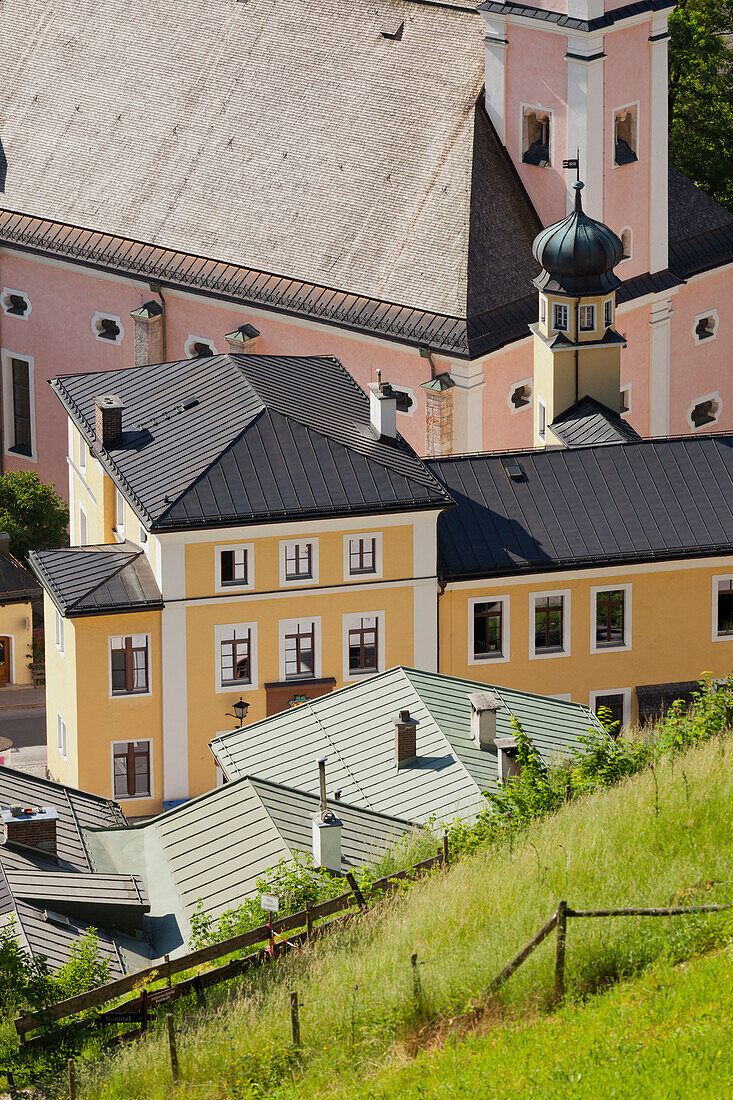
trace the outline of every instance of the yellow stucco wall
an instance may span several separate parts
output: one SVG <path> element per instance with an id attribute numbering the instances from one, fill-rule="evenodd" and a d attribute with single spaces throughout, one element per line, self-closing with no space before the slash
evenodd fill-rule
<path id="1" fill-rule="evenodd" d="M 439 603 L 440 672 L 545 694 L 569 694 L 574 701 L 589 704 L 592 692 L 613 694 L 630 689 L 631 721 L 637 719 L 636 686 L 696 680 L 704 670 L 722 676 L 733 670 L 733 638 L 713 639 L 713 576 L 733 573 L 733 559 L 721 562 L 667 563 L 613 570 L 590 570 L 520 579 L 508 578 L 468 585 L 448 586 Z M 530 595 L 559 591 L 570 592 L 570 634 L 568 655 L 530 658 Z M 469 599 L 507 596 L 509 601 L 509 660 L 483 659 L 471 664 L 469 652 Z M 631 636 L 628 648 L 591 651 L 591 588 L 609 589 L 631 584 Z"/>
<path id="2" fill-rule="evenodd" d="M 32 609 L 30 603 L 9 603 L 0 605 L 0 635 L 11 638 L 11 668 L 10 683 L 20 685 L 29 685 L 32 681 L 31 673 L 28 666 L 32 656 L 31 650 L 32 634 Z"/>
<path id="3" fill-rule="evenodd" d="M 64 652 L 62 656 L 55 645 L 55 621 L 56 609 L 48 594 L 44 594 L 47 752 L 47 764 L 53 779 L 72 786 L 78 786 L 77 711 L 76 707 L 77 693 L 76 632 L 74 620 L 64 619 Z M 67 725 L 67 754 L 65 760 L 57 749 L 57 717 L 59 713 Z M 82 691 L 89 693 L 92 685 L 82 683 L 80 687 Z"/>

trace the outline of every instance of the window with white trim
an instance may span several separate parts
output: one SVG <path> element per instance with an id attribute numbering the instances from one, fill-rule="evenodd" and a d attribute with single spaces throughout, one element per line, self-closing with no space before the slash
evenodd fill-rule
<path id="1" fill-rule="evenodd" d="M 212 341 L 206 338 L 189 334 L 184 347 L 185 358 L 191 358 L 208 357 L 215 356 L 217 352 L 216 348 Z"/>
<path id="2" fill-rule="evenodd" d="M 91 325 L 93 334 L 96 339 L 102 342 L 119 346 L 121 343 L 124 335 L 124 331 L 120 317 L 97 311 L 93 314 Z"/>
<path id="3" fill-rule="evenodd" d="M 604 303 L 604 326 L 607 328 L 613 324 L 613 299 L 607 299 Z"/>
<path id="4" fill-rule="evenodd" d="M 717 423 L 720 417 L 722 405 L 719 394 L 715 393 L 700 399 L 691 406 L 688 415 L 688 421 L 691 427 L 695 430 L 708 427 Z"/>
<path id="5" fill-rule="evenodd" d="M 284 541 L 280 543 L 280 581 L 281 585 L 304 583 L 308 581 L 318 582 L 318 541 L 314 539 L 301 541 Z"/>
<path id="6" fill-rule="evenodd" d="M 248 585 L 248 550 L 244 547 L 220 550 L 220 576 L 222 585 Z"/>
<path id="7" fill-rule="evenodd" d="M 595 304 L 585 304 L 579 306 L 579 327 L 581 331 L 591 331 L 595 330 Z"/>
<path id="8" fill-rule="evenodd" d="M 84 509 L 80 505 L 79 510 L 79 523 L 77 545 L 84 546 L 88 544 L 88 530 L 87 515 Z"/>
<path id="9" fill-rule="evenodd" d="M 3 287 L 0 297 L 0 304 L 5 315 L 25 319 L 29 318 L 31 311 L 31 302 L 26 292 L 5 287 Z"/>
<path id="10" fill-rule="evenodd" d="M 78 438 L 79 450 L 79 471 L 86 480 L 87 472 L 87 460 L 88 448 L 85 439 L 79 434 Z"/>
<path id="11" fill-rule="evenodd" d="M 57 713 L 57 748 L 59 753 L 65 760 L 67 757 L 67 728 L 65 723 L 60 714 Z"/>
<path id="12" fill-rule="evenodd" d="M 152 792 L 151 751 L 151 742 L 147 740 L 112 743 L 113 795 L 114 799 L 125 799 L 150 797 Z"/>
<path id="13" fill-rule="evenodd" d="M 376 536 L 357 536 L 349 539 L 349 575 L 366 574 L 374 574 L 376 570 Z"/>
<path id="14" fill-rule="evenodd" d="M 129 636 L 115 636 L 110 638 L 110 660 L 111 692 L 113 696 L 123 696 L 149 693 L 149 635 L 141 634 Z"/>
<path id="15" fill-rule="evenodd" d="M 547 301 L 543 294 L 540 297 L 540 323 L 544 325 L 546 323 L 547 311 Z"/>
<path id="16" fill-rule="evenodd" d="M 528 379 L 514 385 L 510 390 L 509 401 L 510 408 L 512 412 L 516 412 L 531 406 L 533 391 L 531 379 Z"/>
<path id="17" fill-rule="evenodd" d="M 718 638 L 733 637 L 733 577 L 715 579 L 716 586 L 714 608 L 715 613 L 714 632 Z"/>
<path id="18" fill-rule="evenodd" d="M 34 373 L 33 360 L 29 357 L 17 355 L 3 350 L 3 408 L 5 432 L 5 447 L 7 452 L 35 460 L 36 440 L 34 417 Z"/>
<path id="19" fill-rule="evenodd" d="M 568 655 L 570 651 L 570 592 L 566 590 L 558 592 L 546 592 L 530 594 L 530 656 L 535 658 Z"/>
<path id="20" fill-rule="evenodd" d="M 279 622 L 280 655 L 280 666 L 281 680 L 318 678 L 320 674 L 320 618 L 307 618 L 283 620 Z"/>
<path id="21" fill-rule="evenodd" d="M 522 110 L 522 163 L 546 168 L 551 166 L 551 112 L 532 106 L 524 106 Z"/>
<path id="22" fill-rule="evenodd" d="M 636 103 L 619 109 L 614 112 L 614 160 L 616 166 L 621 166 L 636 162 L 638 158 L 638 108 Z"/>
<path id="23" fill-rule="evenodd" d="M 693 337 L 695 345 L 699 345 L 705 342 L 716 338 L 719 324 L 717 310 L 713 309 L 695 317 L 693 325 Z"/>
<path id="24" fill-rule="evenodd" d="M 115 530 L 121 534 L 124 534 L 125 522 L 125 500 L 120 490 L 116 488 L 115 491 Z"/>
<path id="25" fill-rule="evenodd" d="M 591 696 L 591 707 L 607 731 L 612 737 L 617 738 L 624 727 L 630 722 L 630 688 L 617 692 L 607 691 L 593 692 Z"/>
<path id="26" fill-rule="evenodd" d="M 252 629 L 248 623 L 241 626 L 222 627 L 219 639 L 220 686 L 224 687 L 228 686 L 237 687 L 241 685 L 252 685 Z"/>
<path id="27" fill-rule="evenodd" d="M 473 642 L 472 652 L 474 659 L 487 659 L 503 656 L 504 626 L 504 603 L 500 600 L 477 600 L 472 602 Z"/>
<path id="28" fill-rule="evenodd" d="M 556 331 L 568 331 L 569 321 L 569 310 L 567 304 L 557 303 L 553 303 L 553 326 Z"/>
<path id="29" fill-rule="evenodd" d="M 65 620 L 57 609 L 55 609 L 55 644 L 58 651 L 63 657 L 65 653 Z"/>
<path id="30" fill-rule="evenodd" d="M 344 641 L 344 678 L 363 676 L 381 671 L 383 666 L 382 656 L 384 644 L 384 611 L 343 615 Z"/>
<path id="31" fill-rule="evenodd" d="M 633 254 L 633 235 L 632 231 L 628 226 L 621 231 L 620 236 L 622 247 L 622 262 L 624 262 L 631 259 Z"/>
<path id="32" fill-rule="evenodd" d="M 592 647 L 594 651 L 604 649 L 623 648 L 627 647 L 629 638 L 631 589 L 630 585 L 619 585 L 611 588 L 595 588 L 591 590 L 592 612 L 594 624 Z"/>
<path id="33" fill-rule="evenodd" d="M 538 399 L 537 412 L 537 430 L 538 436 L 542 442 L 546 442 L 547 418 L 547 409 L 545 403 L 540 399 Z"/>

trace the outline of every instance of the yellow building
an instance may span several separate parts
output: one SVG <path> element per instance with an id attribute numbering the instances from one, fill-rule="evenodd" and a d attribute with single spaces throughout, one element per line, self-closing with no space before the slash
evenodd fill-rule
<path id="1" fill-rule="evenodd" d="M 0 532 L 0 688 L 10 685 L 27 686 L 33 682 L 30 664 L 33 658 L 32 645 L 32 600 L 40 598 L 40 590 L 36 581 L 9 552 L 9 536 L 4 532 Z"/>
<path id="2" fill-rule="evenodd" d="M 450 501 L 441 485 L 396 433 L 396 396 L 387 384 L 374 385 L 368 399 L 335 359 L 219 356 L 55 380 L 54 389 L 68 411 L 72 548 L 33 555 L 33 566 L 46 591 L 46 616 L 56 624 L 57 643 L 47 653 L 48 766 L 55 779 L 116 798 L 129 814 L 147 814 L 210 789 L 218 780 L 208 742 L 219 731 L 232 727 L 237 701 L 247 702 L 249 722 L 399 664 L 437 669 L 436 582 L 436 526 L 439 513 Z"/>

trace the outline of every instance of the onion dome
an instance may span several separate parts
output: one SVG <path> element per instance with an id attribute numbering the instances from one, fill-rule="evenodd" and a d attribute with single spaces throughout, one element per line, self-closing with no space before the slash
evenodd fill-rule
<path id="1" fill-rule="evenodd" d="M 575 209 L 565 219 L 546 228 L 537 236 L 533 244 L 533 254 L 544 270 L 533 282 L 539 290 L 575 296 L 603 294 L 617 289 L 622 283 L 612 270 L 623 258 L 622 241 L 606 225 L 587 216 L 582 208 L 581 195 L 583 183 L 575 182 Z"/>

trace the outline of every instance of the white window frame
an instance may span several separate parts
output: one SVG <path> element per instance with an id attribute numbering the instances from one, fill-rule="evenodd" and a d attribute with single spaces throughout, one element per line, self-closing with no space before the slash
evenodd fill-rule
<path id="1" fill-rule="evenodd" d="M 547 320 L 547 299 L 544 294 L 540 294 L 540 299 L 539 320 L 541 324 L 546 326 Z"/>
<path id="2" fill-rule="evenodd" d="M 545 444 L 547 437 L 547 407 L 544 401 L 538 397 L 537 408 L 537 437 Z"/>
<path id="3" fill-rule="evenodd" d="M 717 308 L 712 308 L 698 313 L 693 320 L 692 331 L 693 342 L 695 346 L 708 345 L 717 339 L 719 328 L 719 318 Z M 707 337 L 701 338 L 698 335 L 696 330 L 699 322 L 707 317 L 712 317 L 714 321 L 714 326 L 712 334 Z"/>
<path id="4" fill-rule="evenodd" d="M 5 315 L 20 320 L 27 321 L 31 315 L 32 309 L 32 304 L 29 296 L 27 292 L 17 289 L 4 286 L 0 294 L 0 305 Z M 12 312 L 9 306 L 9 299 L 11 295 L 16 295 L 23 298 L 27 305 L 26 313 L 20 314 Z"/>
<path id="5" fill-rule="evenodd" d="M 579 315 L 579 332 L 595 332 L 596 328 L 596 305 L 593 303 L 583 303 L 578 305 Z M 591 310 L 592 324 L 590 327 L 585 327 L 581 324 L 580 320 L 583 310 Z"/>
<path id="6" fill-rule="evenodd" d="M 80 546 L 88 545 L 88 516 L 86 511 L 83 506 L 79 503 L 78 514 L 78 525 L 77 540 L 76 544 Z M 85 539 L 86 540 L 82 541 L 82 525 L 84 529 Z"/>
<path id="7" fill-rule="evenodd" d="M 279 579 L 280 587 L 313 587 L 319 583 L 319 556 L 318 537 L 281 540 L 279 544 Z M 294 546 L 297 542 L 302 545 L 310 544 L 312 548 L 311 553 L 311 575 L 307 577 L 286 578 L 286 548 Z"/>
<path id="8" fill-rule="evenodd" d="M 532 409 L 533 405 L 534 391 L 533 378 L 529 377 L 511 384 L 507 394 L 507 404 L 512 415 L 524 412 Z M 529 387 L 529 396 L 527 404 L 522 406 L 518 407 L 512 402 L 512 395 L 520 387 Z"/>
<path id="9" fill-rule="evenodd" d="M 215 626 L 215 693 L 220 694 L 236 695 L 237 693 L 257 690 L 259 686 L 258 678 L 257 643 L 257 621 L 247 623 L 221 624 Z M 244 633 L 250 631 L 250 683 L 222 684 L 221 642 L 225 640 L 232 631 Z"/>
<path id="10" fill-rule="evenodd" d="M 611 653 L 626 652 L 632 650 L 632 583 L 609 583 L 604 585 L 592 586 L 590 590 L 590 653 Z M 596 641 L 596 619 L 597 597 L 599 593 L 609 591 L 624 591 L 624 641 L 618 645 L 605 645 L 597 646 Z"/>
<path id="11" fill-rule="evenodd" d="M 589 708 L 595 716 L 595 704 L 598 697 L 610 696 L 614 695 L 623 696 L 623 718 L 618 732 L 620 733 L 624 728 L 628 727 L 631 721 L 631 699 L 632 689 L 629 687 L 625 688 L 620 688 L 598 689 L 591 691 L 589 695 Z"/>
<path id="12" fill-rule="evenodd" d="M 152 649 L 150 633 L 108 636 L 108 683 L 109 699 L 114 700 L 133 700 L 152 696 Z M 147 691 L 121 692 L 112 692 L 112 668 L 111 655 L 113 647 L 113 642 L 120 638 L 126 638 L 131 637 L 133 641 L 144 638 L 147 651 L 147 675 L 148 687 Z M 145 740 L 138 738 L 135 740 Z"/>
<path id="13" fill-rule="evenodd" d="M 91 329 L 95 339 L 102 344 L 114 347 L 120 347 L 124 338 L 124 327 L 120 317 L 112 314 L 107 311 L 99 311 L 95 311 L 91 319 Z M 102 320 L 111 320 L 118 326 L 119 330 L 118 334 L 114 339 L 110 339 L 102 335 L 97 323 Z"/>
<path id="14" fill-rule="evenodd" d="M 385 660 L 385 628 L 386 616 L 385 611 L 364 611 L 357 613 L 350 613 L 342 615 L 343 678 L 344 682 L 351 682 L 363 680 L 384 671 L 386 667 Z M 362 618 L 375 618 L 377 627 L 377 669 L 352 672 L 349 668 L 349 631 L 359 626 Z"/>
<path id="15" fill-rule="evenodd" d="M 607 298 L 603 304 L 603 310 L 604 328 L 611 327 L 614 323 L 614 315 L 613 298 Z M 610 319 L 607 319 L 610 313 Z"/>
<path id="16" fill-rule="evenodd" d="M 68 756 L 67 727 L 61 715 L 57 711 L 57 739 L 56 746 L 59 754 L 66 763 Z"/>
<path id="17" fill-rule="evenodd" d="M 695 398 L 687 409 L 687 422 L 692 432 L 705 433 L 715 429 L 715 427 L 720 421 L 723 408 L 723 402 L 721 397 L 719 391 L 711 393 Z M 707 424 L 695 425 L 691 415 L 695 407 L 706 401 L 712 401 L 716 402 L 718 407 L 716 417 L 712 424 Z"/>
<path id="18" fill-rule="evenodd" d="M 295 683 L 301 682 L 305 683 L 322 678 L 321 616 L 304 616 L 294 619 L 278 620 L 278 644 L 279 674 L 280 682 Z M 300 626 L 312 624 L 314 632 L 314 671 L 312 677 L 302 677 L 300 681 L 296 678 L 286 679 L 285 670 L 285 636 L 299 631 Z"/>
<path id="19" fill-rule="evenodd" d="M 554 659 L 571 656 L 571 589 L 554 589 L 532 592 L 529 596 L 529 660 L 535 660 Z M 551 652 L 535 652 L 535 610 L 537 599 L 556 596 L 563 597 L 563 632 L 562 649 Z"/>
<path id="20" fill-rule="evenodd" d="M 551 331 L 561 333 L 569 332 L 569 305 L 561 302 L 552 302 L 552 320 Z M 564 328 L 559 327 L 557 323 L 558 311 L 564 311 L 566 323 Z"/>
<path id="21" fill-rule="evenodd" d="M 372 579 L 380 579 L 383 575 L 383 535 L 381 531 L 355 531 L 344 534 L 343 539 L 343 570 L 344 580 L 353 581 L 368 581 Z M 351 539 L 375 539 L 375 569 L 370 572 L 351 572 L 350 565 L 350 545 Z"/>
<path id="22" fill-rule="evenodd" d="M 719 582 L 733 582 L 733 573 L 714 575 L 712 578 L 712 609 L 711 620 L 712 642 L 733 642 L 733 633 L 718 634 L 718 609 L 717 605 Z"/>
<path id="23" fill-rule="evenodd" d="M 198 358 L 193 349 L 196 343 L 206 344 L 211 347 L 213 356 L 219 354 L 213 340 L 208 337 L 201 336 L 189 333 L 184 344 L 184 358 Z"/>
<path id="24" fill-rule="evenodd" d="M 124 496 L 119 489 L 115 485 L 115 524 L 114 531 L 124 539 L 125 527 L 125 500 Z M 122 518 L 122 522 L 120 522 L 120 513 Z"/>
<path id="25" fill-rule="evenodd" d="M 144 737 L 110 742 L 111 791 L 112 801 L 129 802 L 155 798 L 154 764 L 153 739 Z M 148 746 L 149 772 L 149 793 L 131 796 L 115 796 L 115 780 L 114 767 L 115 745 L 129 744 L 131 740 L 140 743 L 146 742 Z"/>
<path id="26" fill-rule="evenodd" d="M 417 401 L 413 389 L 410 387 L 402 385 L 394 385 L 393 383 L 392 388 L 395 393 L 400 393 L 407 394 L 411 401 L 409 409 L 405 410 L 398 408 L 396 410 L 397 414 L 406 417 L 413 417 L 417 407 Z"/>
<path id="27" fill-rule="evenodd" d="M 632 383 L 628 383 L 621 386 L 620 393 L 622 397 L 626 394 L 625 404 L 628 405 L 626 409 L 622 410 L 620 416 L 628 416 L 632 410 Z"/>
<path id="28" fill-rule="evenodd" d="M 4 437 L 4 453 L 14 458 L 30 462 L 37 463 L 37 439 L 35 409 L 35 390 L 34 357 L 2 347 L 0 351 L 0 358 L 2 365 L 2 382 Z M 31 455 L 22 454 L 13 449 L 9 442 L 14 441 L 14 412 L 11 359 L 22 360 L 28 364 L 29 374 L 31 436 Z"/>
<path id="29" fill-rule="evenodd" d="M 610 108 L 610 162 L 612 169 L 626 168 L 641 161 L 641 136 L 642 132 L 641 119 L 641 105 L 640 101 L 633 101 L 633 102 Z M 636 161 L 631 162 L 630 164 L 622 165 L 617 164 L 615 158 L 615 118 L 616 114 L 622 111 L 627 110 L 634 107 L 636 108 Z"/>
<path id="30" fill-rule="evenodd" d="M 57 650 L 63 658 L 65 655 L 65 620 L 57 608 L 55 608 L 55 645 Z"/>
<path id="31" fill-rule="evenodd" d="M 526 103 L 520 103 L 519 124 L 519 167 L 528 168 L 538 168 L 542 170 L 552 170 L 555 162 L 555 112 L 551 109 L 540 107 L 536 104 Z M 523 146 L 524 116 L 525 110 L 533 111 L 542 114 L 547 114 L 549 119 L 548 165 L 543 166 L 530 164 L 523 161 L 524 151 Z"/>
<path id="32" fill-rule="evenodd" d="M 78 453 L 79 457 L 78 466 L 78 470 L 85 482 L 87 478 L 87 470 L 89 449 L 85 440 L 81 433 L 77 431 L 78 445 Z"/>
<path id="33" fill-rule="evenodd" d="M 468 625 L 468 636 L 467 643 L 468 665 L 475 666 L 481 665 L 485 666 L 508 662 L 510 658 L 510 598 L 509 594 L 496 595 L 492 594 L 483 595 L 469 598 L 467 603 Z M 477 603 L 502 603 L 502 630 L 501 653 L 496 655 L 475 656 L 473 642 L 474 608 Z"/>
<path id="34" fill-rule="evenodd" d="M 241 542 L 214 545 L 215 559 L 215 592 L 220 593 L 233 593 L 253 590 L 255 586 L 254 576 L 255 562 L 255 546 L 253 542 L 245 543 Z M 244 550 L 247 556 L 247 583 L 238 581 L 223 583 L 221 579 L 221 553 L 228 551 L 237 551 Z"/>

